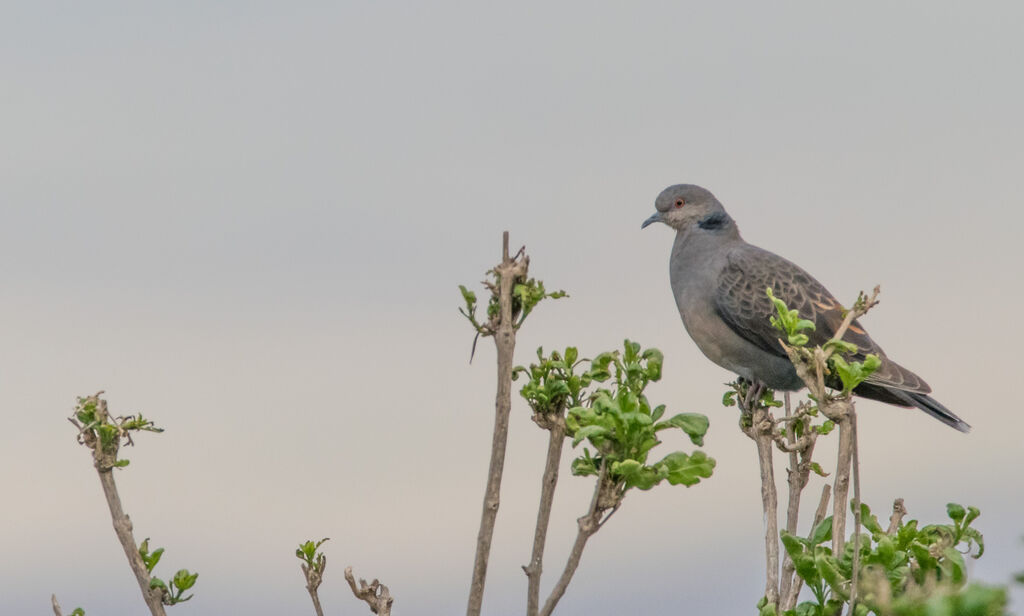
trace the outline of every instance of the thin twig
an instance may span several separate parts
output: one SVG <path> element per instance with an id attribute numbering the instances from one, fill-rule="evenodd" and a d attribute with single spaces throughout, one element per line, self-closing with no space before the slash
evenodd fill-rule
<path id="1" fill-rule="evenodd" d="M 63 616 L 62 610 L 54 593 L 51 597 L 52 604 L 52 608 L 54 612 L 55 616 Z"/>
<path id="2" fill-rule="evenodd" d="M 557 604 L 564 594 L 580 562 L 587 540 L 617 511 L 622 498 L 622 493 L 615 491 L 615 487 L 607 477 L 607 467 L 603 460 L 592 498 L 587 514 L 578 518 L 578 533 L 562 574 L 552 590 L 538 616 L 550 616 Z M 602 520 L 603 512 L 608 509 L 612 511 Z"/>
<path id="3" fill-rule="evenodd" d="M 529 565 L 523 567 L 528 579 L 527 616 L 536 616 L 539 608 L 540 583 L 542 572 L 543 557 L 555 490 L 557 484 L 559 468 L 566 430 L 564 418 L 556 415 L 548 421 L 549 439 L 545 468 L 542 480 L 541 495 L 536 524 L 533 548 Z"/>
<path id="4" fill-rule="evenodd" d="M 817 508 L 809 531 L 807 537 L 809 538 L 813 537 L 814 529 L 825 519 L 831 494 L 831 486 L 827 483 L 823 485 L 821 497 Z M 785 609 L 791 609 L 795 606 L 801 590 L 802 589 L 803 579 L 798 576 L 794 576 L 794 581 L 789 590 L 789 594 L 783 598 L 783 605 L 790 606 Z"/>
<path id="5" fill-rule="evenodd" d="M 817 507 L 809 536 L 813 533 L 813 531 L 825 518 L 831 494 L 831 486 L 826 483 L 823 487 L 818 507 Z"/>
<path id="6" fill-rule="evenodd" d="M 779 578 L 779 542 L 778 519 L 778 500 L 773 468 L 773 443 L 775 439 L 775 424 L 768 409 L 761 403 L 760 399 L 766 387 L 761 383 L 750 383 L 746 395 L 737 398 L 744 415 L 750 418 L 750 427 L 743 430 L 755 442 L 758 455 L 761 484 L 761 492 L 765 530 L 765 549 L 766 569 L 765 596 L 769 604 L 778 606 L 780 589 Z"/>
<path id="7" fill-rule="evenodd" d="M 886 532 L 890 535 L 894 535 L 898 530 L 903 518 L 907 513 L 903 498 L 898 498 L 894 500 L 893 508 L 893 512 L 890 518 L 890 523 Z"/>
<path id="8" fill-rule="evenodd" d="M 165 589 L 150 588 L 150 575 L 142 558 L 132 532 L 133 528 L 130 519 L 124 512 L 112 472 L 117 461 L 117 453 L 120 446 L 120 436 L 116 437 L 105 448 L 100 442 L 94 430 L 82 429 L 78 437 L 93 451 L 94 462 L 111 516 L 114 529 L 138 584 L 144 600 L 153 616 L 165 616 L 163 601 Z M 106 400 L 99 398 L 99 393 L 89 399 L 95 401 L 97 417 L 100 421 L 106 421 L 109 416 Z"/>
<path id="9" fill-rule="evenodd" d="M 766 409 L 760 405 L 754 408 L 752 431 L 755 435 L 760 468 L 762 501 L 765 527 L 766 565 L 766 575 L 765 596 L 770 604 L 778 605 L 779 596 L 779 542 L 778 519 L 778 500 L 773 468 L 773 425 Z"/>
<path id="10" fill-rule="evenodd" d="M 390 616 L 393 599 L 387 586 L 382 584 L 376 578 L 368 585 L 365 579 L 360 579 L 358 587 L 355 580 L 351 565 L 344 570 L 344 576 L 356 598 L 366 602 L 369 606 L 372 613 L 381 616 Z"/>
<path id="11" fill-rule="evenodd" d="M 834 484 L 833 515 L 833 553 L 837 558 L 841 558 L 845 545 L 845 530 L 848 507 L 848 499 L 851 467 L 852 467 L 852 440 L 851 422 L 848 414 L 839 421 L 839 442 Z M 835 402 L 840 405 L 840 400 Z"/>
<path id="12" fill-rule="evenodd" d="M 858 595 L 858 583 L 860 564 L 861 509 L 859 461 L 856 416 L 854 409 L 851 405 L 850 414 L 850 428 L 852 444 L 852 449 L 854 504 L 854 551 L 852 561 L 852 567 L 849 615 L 854 616 Z"/>
<path id="13" fill-rule="evenodd" d="M 488 562 L 495 522 L 500 502 L 500 487 L 506 450 L 511 399 L 511 382 L 515 341 L 515 331 L 512 306 L 512 291 L 517 279 L 525 277 L 528 266 L 528 260 L 520 249 L 515 258 L 509 258 L 509 240 L 507 230 L 503 235 L 502 262 L 493 269 L 498 282 L 499 315 L 497 325 L 492 325 L 493 337 L 497 350 L 497 386 L 495 406 L 495 420 L 491 455 L 480 524 L 467 612 L 467 616 L 479 616 L 482 604 Z"/>
<path id="14" fill-rule="evenodd" d="M 321 553 L 319 558 L 313 562 L 313 566 L 309 566 L 306 562 L 299 563 L 306 581 L 306 587 L 312 601 L 317 616 L 324 616 L 323 610 L 318 595 L 318 589 L 322 582 L 327 560 L 325 555 Z"/>
<path id="15" fill-rule="evenodd" d="M 799 455 L 794 447 L 796 439 L 793 421 L 787 428 L 788 444 L 791 448 L 789 452 L 789 466 L 787 470 L 788 495 L 787 518 L 786 531 L 791 534 L 795 534 L 798 518 L 802 486 L 798 487 L 799 479 Z M 787 552 L 783 557 L 782 574 L 780 589 L 780 601 L 784 601 L 788 594 L 793 581 L 793 576 L 795 569 L 792 559 Z M 790 392 L 784 392 L 785 420 L 791 420 L 795 417 L 792 412 Z M 787 606 L 783 605 L 779 606 L 784 610 Z"/>

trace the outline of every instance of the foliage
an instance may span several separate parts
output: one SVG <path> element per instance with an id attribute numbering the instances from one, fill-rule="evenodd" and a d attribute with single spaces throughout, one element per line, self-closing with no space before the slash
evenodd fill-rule
<path id="1" fill-rule="evenodd" d="M 545 356 L 541 347 L 537 349 L 538 363 L 526 367 L 518 366 L 514 369 L 512 377 L 516 381 L 521 374 L 528 374 L 529 380 L 521 389 L 520 394 L 527 402 L 537 416 L 561 415 L 566 409 L 582 405 L 588 395 L 586 389 L 594 379 L 588 370 L 578 374 L 575 370 L 589 360 L 579 358 L 578 350 L 574 347 L 567 347 L 563 352 L 553 351 L 550 356 Z"/>
<path id="2" fill-rule="evenodd" d="M 964 555 L 978 559 L 984 552 L 983 536 L 971 524 L 980 514 L 978 509 L 950 503 L 946 509 L 952 523 L 920 526 L 917 520 L 901 523 L 891 533 L 884 529 L 866 504 L 861 504 L 861 520 L 867 532 L 861 535 L 859 597 L 855 615 L 874 614 L 881 616 L 1002 615 L 1006 601 L 1005 590 L 977 585 L 966 586 L 967 571 Z M 852 540 L 846 543 L 843 555 L 836 557 L 829 546 L 832 538 L 832 518 L 828 517 L 815 527 L 808 539 L 781 531 L 782 543 L 793 561 L 798 574 L 815 598 L 785 612 L 784 616 L 830 616 L 840 614 L 850 595 L 854 545 Z M 762 614 L 774 612 L 774 608 L 761 604 Z"/>
<path id="3" fill-rule="evenodd" d="M 299 546 L 295 553 L 296 557 L 303 561 L 308 568 L 322 574 L 325 568 L 326 562 L 326 557 L 324 553 L 319 551 L 319 547 L 330 538 L 324 538 L 319 541 L 308 540 Z"/>
<path id="4" fill-rule="evenodd" d="M 849 361 L 842 356 L 855 356 L 858 352 L 857 345 L 837 338 L 833 338 L 825 342 L 822 348 L 826 355 L 831 374 L 835 375 L 841 384 L 843 394 L 848 394 L 878 369 L 881 365 L 881 359 L 875 354 L 868 354 L 860 361 Z M 804 347 L 809 341 L 809 337 L 802 330 L 815 331 L 815 324 L 809 320 L 801 318 L 796 310 L 789 309 L 783 300 L 775 297 L 771 288 L 767 288 L 766 293 L 776 309 L 777 316 L 770 317 L 771 324 L 785 335 L 790 345 L 796 347 Z M 857 302 L 862 304 L 865 300 L 862 293 L 858 298 Z"/>
<path id="5" fill-rule="evenodd" d="M 789 344 L 795 346 L 803 346 L 808 343 L 809 337 L 801 331 L 804 330 L 815 331 L 815 324 L 809 320 L 800 318 L 796 310 L 790 310 L 782 300 L 775 297 L 771 288 L 767 288 L 766 293 L 777 311 L 777 317 L 770 317 L 771 324 L 780 331 L 786 334 Z"/>
<path id="6" fill-rule="evenodd" d="M 512 317 L 515 329 L 519 329 L 527 317 L 543 299 L 560 299 L 568 295 L 562 290 L 547 293 L 543 282 L 530 278 L 517 279 L 512 289 Z M 458 308 L 460 312 L 471 323 L 478 334 L 492 334 L 500 317 L 500 305 L 498 289 L 500 288 L 500 275 L 493 270 L 487 273 L 492 276 L 494 281 L 484 283 L 491 291 L 486 310 L 487 323 L 479 323 L 476 313 L 478 300 L 476 294 L 463 285 L 458 285 L 466 306 Z"/>
<path id="7" fill-rule="evenodd" d="M 156 565 L 160 560 L 164 552 L 164 548 L 158 548 L 150 552 L 149 547 L 149 538 L 146 538 L 139 546 L 139 553 L 147 571 L 151 575 L 150 588 L 161 588 L 164 592 L 164 602 L 167 606 L 187 601 L 192 598 L 193 594 L 183 597 L 184 592 L 192 588 L 197 580 L 198 573 L 191 573 L 186 569 L 179 569 L 167 584 L 160 578 L 151 576 Z"/>
<path id="8" fill-rule="evenodd" d="M 594 449 L 593 454 L 588 446 L 572 463 L 572 473 L 580 476 L 599 475 L 602 464 L 607 465 L 609 477 L 623 491 L 636 487 L 646 491 L 666 479 L 670 484 L 691 486 L 712 475 L 715 461 L 699 450 L 690 454 L 680 451 L 670 453 L 656 462 L 648 463 L 649 452 L 660 443 L 657 433 L 669 429 L 683 430 L 694 444 L 700 446 L 709 425 L 707 417 L 696 413 L 680 413 L 660 422 L 666 408 L 664 404 L 652 408 L 644 392 L 649 383 L 661 380 L 663 356 L 657 349 L 642 349 L 638 343 L 626 340 L 623 351 L 604 352 L 591 360 L 589 369 L 581 375 L 559 374 L 554 383 L 565 383 L 566 395 L 576 403 L 567 413 L 566 426 L 574 448 L 586 440 Z M 542 368 L 531 366 L 532 375 L 531 383 L 524 387 L 524 396 L 531 395 L 550 382 Z M 582 390 L 587 384 L 608 383 L 585 395 Z"/>
<path id="9" fill-rule="evenodd" d="M 131 432 L 146 431 L 160 433 L 164 429 L 156 427 L 152 421 L 145 418 L 140 414 L 114 418 L 106 412 L 105 406 L 101 406 L 99 395 L 87 397 L 79 397 L 74 413 L 75 425 L 79 427 L 79 442 L 91 446 L 94 441 L 98 446 L 97 456 L 104 455 L 112 457 L 111 467 L 122 468 L 128 466 L 129 459 L 116 459 L 117 452 L 122 443 L 129 445 L 133 444 Z"/>

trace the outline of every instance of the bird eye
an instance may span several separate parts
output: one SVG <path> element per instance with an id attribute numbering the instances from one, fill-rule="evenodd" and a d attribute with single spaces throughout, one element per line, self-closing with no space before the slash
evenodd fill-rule
<path id="1" fill-rule="evenodd" d="M 676 208 L 679 208 L 683 206 L 684 204 L 684 200 L 682 199 L 677 199 L 674 204 Z"/>

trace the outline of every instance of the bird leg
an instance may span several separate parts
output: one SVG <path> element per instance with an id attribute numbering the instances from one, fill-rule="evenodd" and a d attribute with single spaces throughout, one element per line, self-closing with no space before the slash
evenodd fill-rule
<path id="1" fill-rule="evenodd" d="M 743 380 L 741 382 L 747 382 L 748 386 L 744 400 L 743 410 L 748 413 L 751 413 L 755 406 L 760 400 L 762 396 L 767 389 L 767 387 L 763 382 L 757 381 L 751 382 Z"/>

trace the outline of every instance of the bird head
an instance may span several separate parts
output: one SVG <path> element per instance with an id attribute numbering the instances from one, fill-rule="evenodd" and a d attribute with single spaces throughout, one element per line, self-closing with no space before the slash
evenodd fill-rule
<path id="1" fill-rule="evenodd" d="M 694 226 L 709 230 L 721 228 L 730 224 L 731 220 L 721 204 L 711 192 L 699 186 L 690 184 L 679 184 L 668 187 L 660 193 L 655 202 L 657 212 L 644 221 L 641 228 L 660 221 L 679 232 Z"/>

